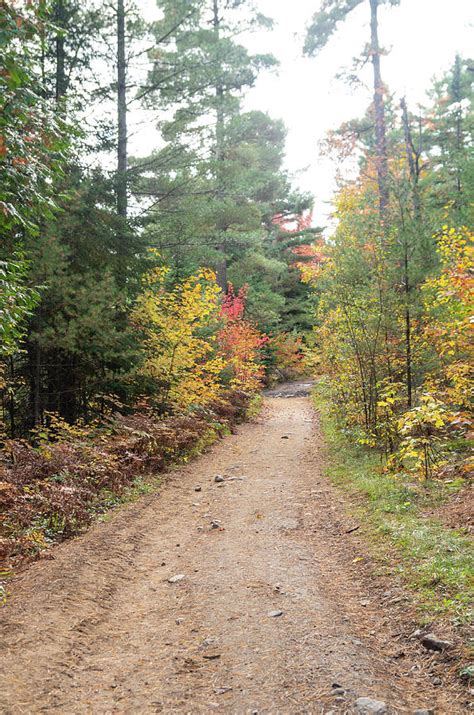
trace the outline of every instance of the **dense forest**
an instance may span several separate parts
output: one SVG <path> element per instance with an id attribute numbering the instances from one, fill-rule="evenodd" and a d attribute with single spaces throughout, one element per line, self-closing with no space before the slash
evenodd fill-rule
<path id="1" fill-rule="evenodd" d="M 343 167 L 346 158 L 357 159 L 357 176 L 342 175 L 334 201 L 335 230 L 330 235 L 313 222 L 313 197 L 297 189 L 285 167 L 285 125 L 262 111 L 244 111 L 244 99 L 261 73 L 279 71 L 274 56 L 252 53 L 238 40 L 242 34 L 270 32 L 273 24 L 246 0 L 159 0 L 160 19 L 146 22 L 137 3 L 66 0 L 27 2 L 0 2 L 0 232 L 0 371 L 3 504 L 9 512 L 1 537 L 7 555 L 36 551 L 49 538 L 74 532 L 94 512 L 98 495 L 117 493 L 139 475 L 157 469 L 241 420 L 264 383 L 311 374 L 324 384 L 330 407 L 346 437 L 379 453 L 385 469 L 417 475 L 420 480 L 468 475 L 467 436 L 470 430 L 470 312 L 472 305 L 473 61 L 458 56 L 428 90 L 426 107 L 411 107 L 383 84 L 378 10 L 385 0 L 325 0 L 308 25 L 302 53 L 313 57 L 316 72 L 319 52 L 361 3 L 371 21 L 363 60 L 373 68 L 373 102 L 364 114 L 328 134 L 324 150 Z M 139 117 L 151 122 L 158 138 L 144 158 L 129 153 L 131 130 L 145 132 Z"/>

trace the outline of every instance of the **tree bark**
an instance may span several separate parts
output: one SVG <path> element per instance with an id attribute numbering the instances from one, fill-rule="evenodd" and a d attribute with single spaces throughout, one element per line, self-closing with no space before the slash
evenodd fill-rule
<path id="1" fill-rule="evenodd" d="M 125 13 L 124 0 L 117 0 L 117 108 L 118 130 L 117 159 L 116 198 L 117 202 L 117 214 L 126 220 L 128 207 L 127 194 L 127 171 L 128 165 L 127 142 L 128 138 L 127 131 L 126 65 L 125 44 Z"/>
<path id="2" fill-rule="evenodd" d="M 405 145 L 412 190 L 414 216 L 416 223 L 421 222 L 421 206 L 419 194 L 419 182 L 421 170 L 420 169 L 420 162 L 421 150 L 416 148 L 413 141 L 406 102 L 405 98 L 402 98 L 400 104 L 402 111 L 402 121 L 404 132 Z"/>
<path id="3" fill-rule="evenodd" d="M 461 63 L 460 56 L 456 55 L 453 73 L 452 89 L 452 98 L 458 105 L 455 112 L 456 149 L 456 155 L 455 159 L 456 169 L 456 190 L 458 195 L 457 202 L 456 201 L 458 209 L 461 203 L 459 196 L 462 194 L 462 187 L 461 172 L 459 162 L 460 153 L 463 147 L 462 109 L 461 111 L 460 103 L 462 99 L 461 86 Z"/>
<path id="4" fill-rule="evenodd" d="M 373 69 L 374 102 L 376 145 L 376 157 L 380 215 L 382 220 L 385 218 L 389 200 L 387 144 L 386 137 L 385 111 L 384 100 L 384 86 L 382 81 L 380 65 L 380 49 L 378 35 L 378 12 L 379 0 L 370 0 L 371 14 L 371 57 Z"/>
<path id="5" fill-rule="evenodd" d="M 224 91 L 221 84 L 218 82 L 215 88 L 216 102 L 215 152 L 217 193 L 218 200 L 222 205 L 224 194 L 222 163 L 224 159 L 224 113 L 223 109 Z M 217 222 L 217 228 L 219 236 L 219 242 L 218 249 L 221 255 L 216 268 L 216 274 L 217 282 L 223 293 L 227 293 L 227 265 L 225 232 L 226 228 L 220 215 Z M 220 31 L 219 0 L 213 0 L 213 26 L 217 47 L 220 40 Z M 220 63 L 219 53 L 216 60 Z M 218 210 L 222 210 L 221 204 Z"/>
<path id="6" fill-rule="evenodd" d="M 405 305 L 405 351 L 406 373 L 407 395 L 407 407 L 411 409 L 413 401 L 412 396 L 413 389 L 412 366 L 411 324 L 410 297 L 410 293 L 411 287 L 409 279 L 408 248 L 405 241 L 404 262 Z"/>
<path id="7" fill-rule="evenodd" d="M 14 358 L 11 355 L 9 358 L 10 376 L 11 386 L 9 399 L 8 408 L 10 427 L 10 435 L 11 439 L 15 439 L 16 434 L 15 405 L 15 392 L 14 388 L 15 374 Z"/>
<path id="8" fill-rule="evenodd" d="M 34 392 L 33 403 L 34 427 L 38 426 L 41 421 L 41 351 L 40 347 L 37 343 L 35 346 L 34 361 L 34 374 L 33 378 Z"/>
<path id="9" fill-rule="evenodd" d="M 65 43 L 65 37 L 64 35 L 66 23 L 66 17 L 64 0 L 57 0 L 54 9 L 54 23 L 58 29 L 55 40 L 55 60 L 56 64 L 55 81 L 55 97 L 56 103 L 60 102 L 67 92 L 67 82 L 65 66 L 66 62 Z"/>

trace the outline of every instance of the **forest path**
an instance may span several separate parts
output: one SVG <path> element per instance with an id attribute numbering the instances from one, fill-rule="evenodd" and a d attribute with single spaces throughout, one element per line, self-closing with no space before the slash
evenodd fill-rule
<path id="1" fill-rule="evenodd" d="M 438 706 L 436 713 L 460 712 L 436 691 L 418 663 L 416 649 L 403 639 L 404 656 L 397 655 L 396 624 L 390 621 L 390 607 L 382 607 L 379 593 L 373 592 L 354 562 L 354 549 L 363 549 L 345 521 L 339 496 L 321 475 L 321 444 L 314 413 L 307 397 L 284 399 L 267 397 L 262 415 L 188 465 L 172 471 L 160 494 L 149 496 L 116 512 L 109 521 L 95 525 L 87 534 L 55 548 L 52 559 L 35 563 L 14 582 L 9 603 L 2 613 L 2 713 L 260 713 L 352 713 L 356 698 L 367 695 L 386 702 L 394 713 L 413 712 L 427 702 Z M 215 483 L 215 474 L 225 475 L 225 482 Z M 171 584 L 167 579 L 182 574 L 184 578 Z M 332 689 L 336 682 L 345 692 Z"/>

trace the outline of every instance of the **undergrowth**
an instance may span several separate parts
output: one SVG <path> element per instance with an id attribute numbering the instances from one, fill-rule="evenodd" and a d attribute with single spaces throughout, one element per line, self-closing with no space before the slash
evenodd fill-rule
<path id="1" fill-rule="evenodd" d="M 35 446 L 22 441 L 11 441 L 6 444 L 0 458 L 0 512 L 2 516 L 0 531 L 0 581 L 6 582 L 20 562 L 37 557 L 43 550 L 82 531 L 94 520 L 107 518 L 111 509 L 155 491 L 161 486 L 163 470 L 187 462 L 201 453 L 215 441 L 233 431 L 236 424 L 255 415 L 259 409 L 261 397 L 239 391 L 230 391 L 208 408 L 160 419 L 151 413 L 137 412 L 129 416 L 117 415 L 109 426 L 89 432 L 85 429 L 55 435 L 55 442 L 48 433 L 46 441 Z"/>
<path id="2" fill-rule="evenodd" d="M 379 454 L 357 443 L 337 425 L 335 417 L 331 414 L 330 403 L 323 384 L 318 384 L 313 393 L 313 400 L 321 419 L 321 423 L 329 453 L 328 475 L 335 484 L 353 497 L 353 509 L 360 521 L 363 530 L 369 535 L 373 556 L 381 562 L 385 571 L 397 575 L 416 592 L 415 597 L 426 621 L 436 614 L 451 617 L 457 624 L 469 620 L 474 596 L 472 573 L 474 558 L 473 544 L 467 533 L 447 527 L 433 517 L 427 515 L 428 511 L 446 502 L 452 494 L 463 486 L 463 481 L 417 483 L 411 475 L 390 472 L 384 469 Z"/>

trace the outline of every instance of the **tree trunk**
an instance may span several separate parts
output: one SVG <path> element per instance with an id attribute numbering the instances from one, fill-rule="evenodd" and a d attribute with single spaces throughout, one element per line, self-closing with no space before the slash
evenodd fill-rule
<path id="1" fill-rule="evenodd" d="M 404 97 L 401 102 L 403 125 L 406 151 L 412 190 L 413 212 L 416 232 L 422 233 L 422 216 L 419 192 L 421 146 L 415 147 L 410 126 L 406 101 Z M 411 286 L 409 268 L 409 248 L 406 235 L 406 229 L 404 225 L 404 279 L 405 301 L 405 351 L 407 398 L 407 406 L 411 409 L 413 402 L 413 380 L 412 357 L 411 326 Z"/>
<path id="2" fill-rule="evenodd" d="M 456 55 L 453 73 L 453 79 L 451 88 L 452 98 L 457 105 L 455 113 L 456 150 L 455 157 L 456 183 L 457 199 L 456 203 L 458 209 L 461 204 L 460 196 L 462 193 L 462 187 L 461 172 L 459 164 L 460 154 L 463 148 L 462 110 L 460 104 L 462 99 L 461 84 L 461 63 L 460 56 Z"/>
<path id="3" fill-rule="evenodd" d="M 56 64 L 55 81 L 55 99 L 58 104 L 65 95 L 67 90 L 67 81 L 65 69 L 66 58 L 65 47 L 65 40 L 66 18 L 64 0 L 58 0 L 55 4 L 53 17 L 55 25 L 58 29 L 55 40 L 55 60 Z"/>
<path id="4" fill-rule="evenodd" d="M 412 357 L 411 332 L 410 292 L 411 288 L 409 279 L 408 248 L 405 241 L 404 266 L 405 300 L 405 346 L 406 368 L 407 400 L 408 409 L 412 407 L 412 387 L 413 383 L 412 374 Z"/>
<path id="5" fill-rule="evenodd" d="M 14 390 L 15 372 L 14 360 L 13 356 L 9 356 L 10 378 L 10 394 L 9 399 L 8 408 L 10 427 L 10 435 L 11 439 L 15 439 L 16 434 L 15 405 L 15 388 Z"/>
<path id="6" fill-rule="evenodd" d="M 411 183 L 412 189 L 414 216 L 416 223 L 421 222 L 421 206 L 419 194 L 420 164 L 420 158 L 421 150 L 416 148 L 413 141 L 409 120 L 407 106 L 405 98 L 402 98 L 400 104 L 402 111 L 402 120 L 404 132 L 405 145 Z"/>
<path id="7" fill-rule="evenodd" d="M 378 184 L 380 216 L 383 221 L 385 217 L 389 201 L 387 145 L 386 136 L 385 114 L 384 101 L 384 88 L 381 75 L 380 62 L 380 49 L 378 35 L 378 18 L 377 14 L 378 10 L 379 0 L 370 0 L 371 14 L 371 56 L 373 68 L 374 102 L 376 145 L 377 175 Z"/>
<path id="8" fill-rule="evenodd" d="M 127 115 L 126 92 L 126 67 L 125 44 L 125 13 L 124 0 L 117 0 L 117 107 L 118 129 L 117 162 L 116 196 L 117 202 L 117 212 L 119 216 L 126 220 L 127 216 L 127 170 L 128 166 L 127 145 Z"/>
<path id="9" fill-rule="evenodd" d="M 215 86 L 216 101 L 215 153 L 216 169 L 217 196 L 220 205 L 219 209 L 221 212 L 224 195 L 222 164 L 224 160 L 224 113 L 223 109 L 224 93 L 223 86 L 219 83 Z M 218 250 L 222 254 L 216 268 L 216 274 L 217 282 L 222 291 L 226 294 L 227 288 L 227 267 L 225 226 L 220 215 L 217 222 L 217 228 L 219 236 L 219 241 Z M 213 0 L 213 27 L 217 46 L 220 40 L 220 31 L 219 0 Z M 218 56 L 218 61 L 220 64 L 220 59 Z"/>
<path id="10" fill-rule="evenodd" d="M 33 406 L 34 427 L 38 426 L 41 422 L 41 351 L 40 347 L 37 343 L 35 346 L 34 359 L 34 364 L 33 368 L 34 370 L 33 383 L 34 387 Z"/>

